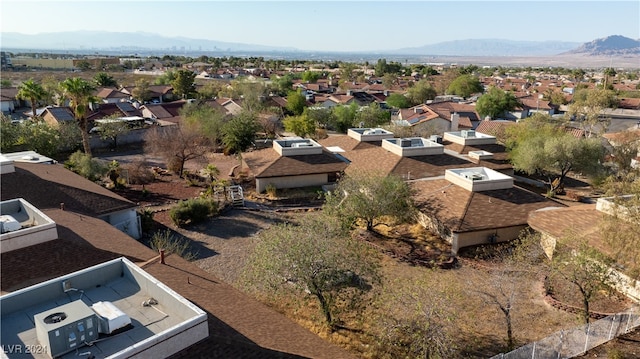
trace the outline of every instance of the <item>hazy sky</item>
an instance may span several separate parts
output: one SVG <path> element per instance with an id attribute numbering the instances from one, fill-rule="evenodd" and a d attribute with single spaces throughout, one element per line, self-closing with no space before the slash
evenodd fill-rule
<path id="1" fill-rule="evenodd" d="M 611 35 L 621 35 L 636 39 L 640 38 L 640 1 L 442 1 L 305 1 L 170 1 L 166 0 L 100 1 L 94 0 L 62 1 L 0 0 L 1 32 L 16 32 L 28 34 L 82 30 L 102 30 L 116 32 L 149 32 L 171 37 L 182 37 L 275 46 L 290 46 L 302 50 L 325 51 L 338 51 L 385 50 L 419 46 L 453 40 L 478 39 L 493 39 L 585 42 Z"/>

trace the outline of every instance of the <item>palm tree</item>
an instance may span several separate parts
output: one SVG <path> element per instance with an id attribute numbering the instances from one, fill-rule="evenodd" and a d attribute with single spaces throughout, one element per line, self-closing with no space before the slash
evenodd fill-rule
<path id="1" fill-rule="evenodd" d="M 88 126 L 88 122 L 85 116 L 89 104 L 95 101 L 93 94 L 95 87 L 89 82 L 81 78 L 68 78 L 60 84 L 64 92 L 64 97 L 70 100 L 70 105 L 73 109 L 74 115 L 82 131 L 82 140 L 84 151 L 87 155 L 91 156 L 91 150 L 89 141 Z"/>
<path id="2" fill-rule="evenodd" d="M 32 110 L 32 119 L 35 119 L 37 115 L 36 110 L 38 101 L 39 101 L 45 98 L 47 94 L 42 85 L 36 82 L 32 79 L 28 79 L 30 80 L 25 81 L 20 85 L 18 90 L 17 97 L 21 99 L 30 101 L 31 106 Z"/>

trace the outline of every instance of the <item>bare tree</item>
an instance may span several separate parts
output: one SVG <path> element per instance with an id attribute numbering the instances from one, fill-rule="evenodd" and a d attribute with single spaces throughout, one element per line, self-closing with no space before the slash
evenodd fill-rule
<path id="1" fill-rule="evenodd" d="M 166 160 L 168 169 L 174 171 L 182 178 L 185 163 L 190 160 L 202 157 L 209 148 L 208 143 L 196 126 L 191 126 L 184 124 L 174 126 L 166 126 L 150 129 L 145 138 L 145 152 L 155 154 L 161 156 Z"/>

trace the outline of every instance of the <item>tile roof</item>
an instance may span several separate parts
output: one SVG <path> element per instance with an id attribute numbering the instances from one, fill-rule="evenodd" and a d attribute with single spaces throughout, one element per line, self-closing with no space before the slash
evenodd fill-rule
<path id="1" fill-rule="evenodd" d="M 23 198 L 40 209 L 60 208 L 60 203 L 64 203 L 66 209 L 75 212 L 92 216 L 98 216 L 126 209 L 138 207 L 136 204 L 68 170 L 62 164 L 44 164 L 22 163 L 15 162 L 15 173 L 2 174 L 1 199 Z"/>
<path id="2" fill-rule="evenodd" d="M 114 88 L 110 88 L 104 87 L 96 90 L 96 92 L 95 96 L 106 99 L 107 98 L 127 98 L 130 96 Z"/>
<path id="3" fill-rule="evenodd" d="M 513 121 L 491 120 L 483 120 L 478 125 L 475 130 L 478 132 L 490 135 L 495 137 L 499 139 L 505 137 L 505 132 L 507 127 L 517 123 Z"/>
<path id="4" fill-rule="evenodd" d="M 348 164 L 327 150 L 323 150 L 323 154 L 287 156 L 281 156 L 272 148 L 249 152 L 243 154 L 243 160 L 256 178 L 288 176 L 294 176 L 335 172 L 339 172 L 344 171 Z"/>
<path id="5" fill-rule="evenodd" d="M 97 109 L 93 110 L 87 117 L 89 119 L 100 119 L 108 117 L 113 115 L 122 117 L 135 116 L 141 117 L 142 115 L 141 111 L 129 103 L 125 102 L 119 102 L 117 103 L 102 103 L 98 105 Z"/>
<path id="6" fill-rule="evenodd" d="M 453 113 L 457 113 L 459 116 L 459 127 L 472 128 L 472 121 L 479 121 L 480 117 L 475 110 L 475 106 L 468 104 L 449 101 L 445 101 L 441 102 L 436 102 L 428 104 L 427 107 L 436 113 L 442 118 L 451 122 L 451 117 Z"/>
<path id="7" fill-rule="evenodd" d="M 515 186 L 509 189 L 505 189 L 476 192 L 470 192 L 443 179 L 438 180 L 416 181 L 411 183 L 411 187 L 416 193 L 414 197 L 417 206 L 423 213 L 434 216 L 448 227 L 452 232 L 469 232 L 488 229 L 526 225 L 529 213 L 542 208 L 551 207 L 557 207 L 561 205 L 535 193 Z"/>

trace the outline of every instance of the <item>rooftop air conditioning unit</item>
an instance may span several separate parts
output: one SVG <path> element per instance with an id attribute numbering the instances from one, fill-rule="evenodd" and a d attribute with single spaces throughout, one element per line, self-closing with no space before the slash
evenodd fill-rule
<path id="1" fill-rule="evenodd" d="M 462 173 L 462 174 L 464 177 L 473 181 L 480 180 L 482 180 L 484 176 L 480 173 L 474 172 L 464 172 L 466 173 Z"/>
<path id="2" fill-rule="evenodd" d="M 21 229 L 21 225 L 13 216 L 9 215 L 0 215 L 0 231 L 1 233 L 5 233 L 19 230 Z"/>
<path id="3" fill-rule="evenodd" d="M 461 137 L 465 138 L 474 137 L 475 137 L 475 130 L 462 130 L 461 133 Z"/>
<path id="4" fill-rule="evenodd" d="M 443 142 L 442 136 L 438 135 L 434 135 L 430 136 L 430 141 L 440 144 L 444 143 Z"/>
<path id="5" fill-rule="evenodd" d="M 37 339 L 42 347 L 50 357 L 57 357 L 74 350 L 98 339 L 98 319 L 93 310 L 81 300 L 78 300 L 34 315 L 34 319 Z"/>
<path id="6" fill-rule="evenodd" d="M 383 133 L 381 129 L 373 129 L 369 130 L 365 130 L 363 133 L 363 135 L 374 135 L 381 134 Z"/>
<path id="7" fill-rule="evenodd" d="M 131 325 L 131 319 L 123 312 L 110 302 L 106 301 L 95 302 L 91 307 L 99 319 L 98 332 L 101 333 L 110 335 L 119 330 L 127 328 Z"/>

